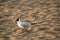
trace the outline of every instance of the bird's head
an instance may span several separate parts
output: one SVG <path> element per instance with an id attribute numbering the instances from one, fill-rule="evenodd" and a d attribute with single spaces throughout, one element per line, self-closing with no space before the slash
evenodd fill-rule
<path id="1" fill-rule="evenodd" d="M 17 18 L 16 21 L 19 21 L 19 18 Z"/>
<path id="2" fill-rule="evenodd" d="M 16 21 L 21 21 L 21 19 L 19 18 L 17 18 Z"/>

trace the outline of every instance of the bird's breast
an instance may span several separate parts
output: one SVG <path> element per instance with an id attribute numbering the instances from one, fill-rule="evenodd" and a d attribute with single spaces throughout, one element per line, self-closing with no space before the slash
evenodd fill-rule
<path id="1" fill-rule="evenodd" d="M 17 25 L 20 27 L 22 27 L 20 22 L 17 22 Z"/>

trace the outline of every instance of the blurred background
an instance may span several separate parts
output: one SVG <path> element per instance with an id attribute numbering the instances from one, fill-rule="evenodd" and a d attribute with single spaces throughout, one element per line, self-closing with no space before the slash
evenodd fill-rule
<path id="1" fill-rule="evenodd" d="M 0 0 L 0 40 L 60 40 L 60 0 Z M 20 16 L 23 21 L 27 21 L 31 23 L 37 23 L 35 24 L 34 25 L 31 29 L 32 30 L 22 32 L 22 30 L 17 26 L 16 21 L 16 19 Z"/>

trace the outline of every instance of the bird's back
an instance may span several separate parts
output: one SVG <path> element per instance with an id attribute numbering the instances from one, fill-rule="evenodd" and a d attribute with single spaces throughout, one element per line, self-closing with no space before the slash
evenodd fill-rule
<path id="1" fill-rule="evenodd" d="M 21 26 L 25 27 L 29 27 L 31 25 L 27 22 L 21 22 Z"/>

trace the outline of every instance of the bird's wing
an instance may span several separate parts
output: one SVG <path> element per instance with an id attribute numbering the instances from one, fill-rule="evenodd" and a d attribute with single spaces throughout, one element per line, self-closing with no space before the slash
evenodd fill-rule
<path id="1" fill-rule="evenodd" d="M 30 24 L 26 22 L 22 22 L 21 25 L 21 26 L 28 27 L 29 25 Z"/>

